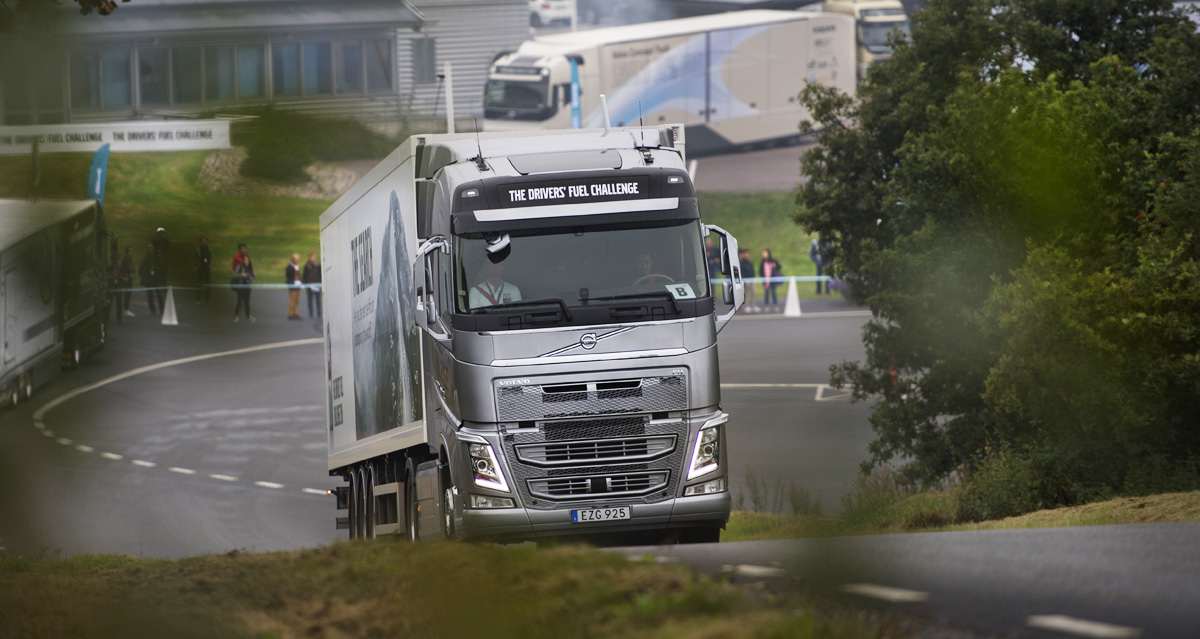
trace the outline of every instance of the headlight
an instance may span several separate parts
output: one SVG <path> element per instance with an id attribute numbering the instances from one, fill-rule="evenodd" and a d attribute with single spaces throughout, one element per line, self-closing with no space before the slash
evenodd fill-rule
<path id="1" fill-rule="evenodd" d="M 490 444 L 470 443 L 469 450 L 475 485 L 503 492 L 509 492 L 509 487 L 497 461 L 492 448 Z"/>
<path id="2" fill-rule="evenodd" d="M 487 509 L 510 508 L 516 507 L 514 501 L 508 498 L 494 497 L 474 494 L 470 494 L 470 507 L 474 509 Z"/>
<path id="3" fill-rule="evenodd" d="M 687 481 L 717 470 L 720 459 L 720 433 L 719 424 L 699 430 L 697 435 L 690 467 L 687 476 Z"/>

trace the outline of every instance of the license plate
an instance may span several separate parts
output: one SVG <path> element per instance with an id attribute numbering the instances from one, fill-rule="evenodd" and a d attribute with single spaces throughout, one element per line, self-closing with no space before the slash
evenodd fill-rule
<path id="1" fill-rule="evenodd" d="M 577 510 L 571 510 L 572 523 L 578 523 L 593 522 L 631 519 L 631 509 L 628 505 L 623 507 L 600 508 Z"/>

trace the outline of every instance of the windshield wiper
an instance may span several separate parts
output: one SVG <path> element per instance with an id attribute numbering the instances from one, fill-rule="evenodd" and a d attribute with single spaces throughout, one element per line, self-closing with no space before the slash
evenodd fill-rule
<path id="1" fill-rule="evenodd" d="M 476 309 L 471 309 L 475 312 L 489 312 L 493 310 L 518 307 L 526 306 L 547 305 L 556 305 L 560 307 L 566 320 L 572 321 L 573 317 L 564 301 L 560 298 L 545 298 L 536 300 L 523 300 L 501 304 L 487 306 Z"/>
<path id="2" fill-rule="evenodd" d="M 664 291 L 653 291 L 649 292 L 634 293 L 611 296 L 588 298 L 587 302 L 600 301 L 611 301 L 644 298 L 664 298 L 670 301 L 672 307 L 676 314 L 680 314 L 681 310 L 678 305 L 675 298 L 670 292 Z"/>

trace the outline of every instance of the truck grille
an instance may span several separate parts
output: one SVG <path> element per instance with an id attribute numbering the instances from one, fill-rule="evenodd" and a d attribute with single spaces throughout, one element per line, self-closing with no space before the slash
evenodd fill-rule
<path id="1" fill-rule="evenodd" d="M 514 476 L 513 484 L 528 508 L 540 510 L 556 509 L 584 499 L 602 499 L 609 503 L 650 503 L 667 499 L 675 494 L 686 446 L 687 420 L 686 413 L 676 421 L 652 420 L 649 415 L 632 415 L 591 419 L 538 421 L 535 428 L 523 428 L 513 432 L 504 432 L 502 442 Z"/>
<path id="2" fill-rule="evenodd" d="M 585 499 L 640 496 L 667 487 L 671 474 L 669 470 L 662 471 L 625 474 L 604 475 L 535 479 L 528 480 L 528 487 L 530 494 L 541 499 L 554 500 Z"/>
<path id="3" fill-rule="evenodd" d="M 684 375 L 667 375 L 631 379 L 594 382 L 512 385 L 495 387 L 499 421 L 520 421 L 572 417 L 677 411 L 687 407 L 687 385 Z"/>

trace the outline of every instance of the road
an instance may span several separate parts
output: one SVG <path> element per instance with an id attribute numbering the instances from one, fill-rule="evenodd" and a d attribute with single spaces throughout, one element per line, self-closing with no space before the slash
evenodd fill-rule
<path id="1" fill-rule="evenodd" d="M 195 306 L 180 295 L 180 326 L 162 326 L 146 315 L 143 301 L 135 300 L 137 316 L 112 329 L 110 345 L 90 355 L 84 366 L 39 389 L 33 401 L 0 414 L 0 547 L 17 554 L 106 552 L 145 556 L 175 557 L 240 549 L 267 551 L 315 546 L 335 540 L 333 499 L 316 493 L 338 484 L 325 472 L 325 429 L 319 326 L 310 321 L 284 321 L 285 300 L 281 291 L 255 293 L 257 323 L 231 323 L 232 300 L 218 299 L 217 306 Z M 730 437 L 731 491 L 749 507 L 746 480 L 750 467 L 767 487 L 801 485 L 820 498 L 828 511 L 836 510 L 844 486 L 853 478 L 870 437 L 866 408 L 823 388 L 829 364 L 860 353 L 859 334 L 866 315 L 840 300 L 806 300 L 802 319 L 746 317 L 735 320 L 721 336 L 721 364 L 724 375 L 723 405 L 735 417 Z M 103 384 L 69 398 L 63 394 L 92 384 Z M 275 342 L 292 344 L 267 350 L 246 350 Z M 192 361 L 178 360 L 219 353 L 225 355 Z M 762 389 L 761 383 L 789 385 Z M 139 374 L 112 379 L 140 368 Z"/>

